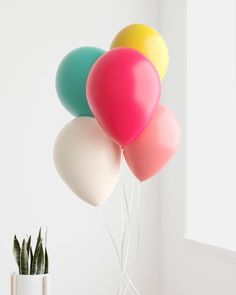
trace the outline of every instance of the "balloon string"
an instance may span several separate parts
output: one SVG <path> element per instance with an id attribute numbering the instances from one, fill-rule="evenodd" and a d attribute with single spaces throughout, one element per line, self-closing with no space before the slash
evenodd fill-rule
<path id="1" fill-rule="evenodd" d="M 123 194 L 124 198 L 122 198 L 122 211 L 123 209 L 123 204 L 124 202 L 124 207 L 126 210 L 127 217 L 125 227 L 124 226 L 124 211 L 121 213 L 123 213 L 122 218 L 122 237 L 120 254 L 121 258 L 121 274 L 119 286 L 117 292 L 117 294 L 121 294 L 121 290 L 123 278 L 124 273 L 129 282 L 129 277 L 125 269 L 126 267 L 127 262 L 128 258 L 130 243 L 129 225 L 130 223 L 130 216 L 132 208 L 133 194 L 133 182 L 132 185 L 132 189 L 131 193 L 130 204 L 129 204 L 126 190 L 124 181 L 123 180 L 122 175 L 121 177 L 121 181 Z M 125 262 L 123 262 L 124 250 L 125 239 L 127 234 L 128 234 L 128 242 L 127 251 L 126 255 Z M 123 167 L 124 160 L 124 156 L 122 152 L 121 159 L 121 164 Z M 132 282 L 131 280 L 131 284 L 133 284 Z"/>
<path id="2" fill-rule="evenodd" d="M 126 266 L 128 259 L 130 246 L 131 234 L 129 229 L 131 221 L 131 215 L 133 203 L 134 191 L 133 183 L 132 185 L 131 192 L 130 204 L 128 206 L 128 201 L 124 182 L 122 178 L 121 177 L 122 182 L 122 186 L 124 194 L 124 199 L 126 206 L 127 217 L 127 221 L 124 232 L 122 240 L 121 251 L 121 260 L 122 264 L 121 267 L 122 269 L 120 281 L 118 292 L 117 294 L 121 294 L 121 290 L 123 278 L 124 274 L 129 283 L 137 294 L 140 295 L 137 289 L 132 281 L 129 276 L 126 270 Z M 124 250 L 124 246 L 126 234 L 128 234 L 127 241 L 128 239 L 127 245 L 127 249 L 126 253 L 125 262 L 123 263 Z"/>
<path id="3" fill-rule="evenodd" d="M 115 250 L 118 260 L 120 267 L 121 265 L 122 272 L 123 270 L 122 263 L 120 257 L 120 256 L 117 245 L 116 244 L 115 240 L 112 234 L 112 233 L 106 223 L 103 216 L 102 212 L 98 206 L 97 209 L 97 210 L 99 214 L 102 218 L 105 228 L 111 240 Z M 126 271 L 125 269 L 124 271 L 124 275 L 125 273 L 126 278 L 134 290 L 136 289 L 132 281 L 129 276 L 129 275 Z M 140 294 L 138 293 L 137 293 L 138 295 Z"/>
<path id="4" fill-rule="evenodd" d="M 126 227 L 125 229 L 124 225 L 125 221 L 124 210 L 124 206 L 123 197 L 121 203 L 122 216 L 121 220 L 122 224 L 121 229 L 121 235 L 122 239 L 121 244 L 121 255 L 122 253 L 122 247 L 124 238 L 123 238 Z M 120 277 L 119 286 L 116 293 L 118 295 L 120 294 L 121 284 L 122 284 L 121 279 Z M 122 261 L 122 258 L 121 259 Z"/>
<path id="5" fill-rule="evenodd" d="M 123 233 L 121 247 L 121 261 L 123 266 L 123 258 L 124 246 L 126 234 L 128 232 L 129 234 L 129 229 L 130 219 L 131 221 L 130 215 L 132 208 L 133 207 L 129 207 L 128 204 L 127 196 L 128 195 L 124 194 L 125 203 L 127 204 L 127 211 L 126 209 L 127 213 L 127 220 L 125 228 Z M 131 200 L 132 202 L 133 196 L 133 186 L 132 184 Z M 125 191 L 125 186 L 123 181 L 122 179 L 122 183 L 123 191 Z"/>
<path id="6" fill-rule="evenodd" d="M 130 285 L 137 295 L 141 295 L 135 286 L 126 270 L 126 267 L 128 260 L 130 248 L 131 232 L 130 228 L 131 220 L 130 216 L 132 212 L 133 203 L 134 195 L 134 188 L 132 183 L 130 202 L 128 200 L 124 182 L 121 176 L 123 194 L 121 210 L 122 210 L 122 237 L 120 253 L 119 252 L 116 242 L 110 229 L 107 224 L 100 208 L 97 208 L 100 215 L 103 221 L 106 230 L 111 240 L 115 250 L 121 270 L 121 275 L 120 280 L 119 287 L 117 291 L 117 295 L 121 295 L 122 283 L 124 275 L 128 282 L 125 290 L 122 295 L 126 293 L 129 289 Z M 127 237 L 128 243 L 127 241 L 127 246 L 125 258 L 125 261 L 123 261 L 124 252 L 124 248 L 126 235 L 128 235 Z M 139 249 L 139 223 L 138 226 L 138 242 L 136 256 L 135 260 L 137 260 Z M 138 188 L 137 209 L 139 206 L 139 196 L 140 198 L 139 186 Z M 123 163 L 123 153 L 121 159 L 121 166 Z M 125 221 L 125 213 L 126 212 L 127 218 Z"/>
<path id="7" fill-rule="evenodd" d="M 121 263 L 119 251 L 114 238 L 111 231 L 105 221 L 103 216 L 102 212 L 98 206 L 97 209 L 97 210 L 103 221 L 103 223 L 108 234 L 111 240 L 115 250 L 119 263 L 120 265 Z"/>
<path id="8" fill-rule="evenodd" d="M 127 207 L 127 221 L 125 229 L 123 233 L 121 248 L 121 255 L 122 269 L 119 286 L 117 294 L 121 295 L 121 290 L 122 286 L 123 278 L 126 266 L 128 259 L 130 247 L 130 236 L 131 238 L 130 229 L 130 221 L 131 219 L 130 214 L 132 210 L 132 208 L 128 206 Z M 125 242 L 126 234 L 128 234 L 127 240 L 127 249 L 126 251 L 125 262 L 123 258 L 124 254 L 124 246 Z M 131 201 L 133 198 L 133 184 L 132 182 L 131 195 Z M 126 193 L 125 195 L 124 193 L 124 197 L 126 204 L 128 204 L 127 197 Z M 125 185 L 122 178 L 122 183 L 123 191 L 125 191 Z M 122 204 L 123 202 L 123 197 L 122 199 Z"/>
<path id="9" fill-rule="evenodd" d="M 128 243 L 126 254 L 125 260 L 123 266 L 124 270 L 125 268 L 127 263 L 129 252 L 129 248 L 130 244 L 131 234 L 130 234 L 131 232 L 129 228 L 128 229 L 128 240 L 127 245 Z M 131 197 L 131 201 L 132 201 L 134 193 L 133 187 L 133 183 L 132 186 Z M 128 219 L 127 227 L 130 226 L 131 222 L 132 221 L 130 217 Z M 130 207 L 130 214 L 132 210 L 132 207 Z"/>
<path id="10" fill-rule="evenodd" d="M 127 195 L 124 182 L 122 176 L 121 177 L 122 188 L 124 196 L 125 206 L 127 212 L 127 216 L 129 219 L 129 207 Z M 122 152 L 121 161 L 121 165 L 123 165 L 124 161 L 124 157 Z"/>
<path id="11" fill-rule="evenodd" d="M 141 193 L 140 195 L 141 186 L 141 182 L 139 182 L 137 196 L 137 205 L 136 209 L 137 227 L 137 245 L 135 261 L 134 261 L 132 274 L 131 274 L 130 278 L 132 278 L 134 272 L 134 268 L 137 262 L 139 256 L 140 240 L 140 199 Z M 123 293 L 121 294 L 124 295 L 125 295 L 129 288 L 129 284 L 128 282 Z"/>
<path id="12" fill-rule="evenodd" d="M 128 226 L 130 221 L 130 212 L 132 208 L 133 207 L 129 206 L 128 199 L 126 191 L 125 184 L 121 175 L 121 181 L 123 194 L 124 198 L 122 198 L 122 203 L 121 201 L 122 209 L 122 233 L 121 250 L 121 261 L 123 266 L 123 258 L 124 246 L 126 234 L 128 230 Z M 124 208 L 125 206 L 127 216 L 126 225 L 124 226 Z M 122 152 L 121 161 L 121 165 L 123 165 L 124 161 L 124 157 Z M 131 200 L 133 199 L 133 183 L 132 185 Z M 124 202 L 124 206 L 123 204 Z"/>
<path id="13" fill-rule="evenodd" d="M 131 233 L 129 229 L 128 234 L 128 238 L 126 256 L 125 261 L 123 265 L 122 271 L 119 288 L 119 292 L 118 294 L 120 295 L 121 293 L 121 288 L 123 276 L 125 274 L 127 278 L 126 266 L 128 259 L 129 255 L 130 245 Z M 136 213 L 139 213 L 140 195 L 140 183 L 139 183 L 137 196 L 137 200 L 135 216 L 138 220 L 138 228 L 137 247 L 135 261 L 137 260 L 139 252 L 139 219 L 137 215 L 140 215 Z M 131 285 L 132 287 L 137 294 L 140 295 L 139 291 L 137 289 L 133 283 L 130 277 L 129 278 L 128 283 L 126 286 L 125 290 L 122 294 L 125 294 L 128 290 Z M 133 189 L 133 185 L 132 188 L 132 189 L 129 212 L 131 213 L 132 212 L 133 198 L 134 193 Z M 129 224 L 126 226 L 130 225 L 131 221 L 130 223 L 131 216 L 129 219 Z M 123 182 L 122 185 L 124 185 Z"/>
<path id="14" fill-rule="evenodd" d="M 122 181 L 122 188 L 124 196 L 125 206 L 127 214 L 128 219 L 129 218 L 130 212 L 128 201 L 128 200 L 126 192 L 125 187 L 123 180 Z"/>
<path id="15" fill-rule="evenodd" d="M 124 207 L 124 203 L 122 198 L 121 207 L 121 223 L 122 221 L 121 228 L 121 234 L 122 238 L 125 230 L 125 214 L 124 210 L 125 212 Z"/>

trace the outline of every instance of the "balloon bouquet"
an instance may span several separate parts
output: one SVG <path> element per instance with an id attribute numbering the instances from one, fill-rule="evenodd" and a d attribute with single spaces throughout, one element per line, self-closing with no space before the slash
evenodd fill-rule
<path id="1" fill-rule="evenodd" d="M 159 172 L 166 165 L 176 152 L 180 142 L 180 126 L 173 113 L 165 106 L 159 104 L 161 89 L 161 81 L 164 77 L 168 66 L 168 48 L 162 36 L 152 28 L 143 24 L 133 24 L 124 28 L 115 36 L 110 48 L 107 52 L 99 48 L 93 47 L 82 47 L 74 50 L 66 55 L 59 66 L 56 77 L 56 87 L 57 93 L 64 107 L 76 117 L 63 128 L 57 138 L 54 149 L 54 160 L 58 172 L 65 182 L 77 196 L 93 206 L 99 206 L 107 199 L 118 182 L 122 152 L 129 167 L 136 177 L 141 181 L 147 180 Z"/>
<path id="2" fill-rule="evenodd" d="M 56 77 L 56 87 L 57 93 L 64 107 L 76 117 L 63 128 L 56 140 L 54 150 L 54 160 L 58 173 L 75 194 L 89 204 L 98 207 L 110 196 L 118 180 L 123 155 L 129 167 L 133 173 L 141 182 L 150 178 L 161 171 L 177 151 L 180 139 L 180 126 L 173 113 L 165 106 L 159 104 L 161 89 L 161 82 L 166 72 L 168 65 L 168 48 L 162 36 L 151 27 L 141 24 L 133 24 L 126 27 L 115 36 L 110 49 L 106 52 L 100 48 L 92 47 L 82 47 L 74 50 L 66 55 L 59 66 Z M 123 231 L 122 245 L 120 254 L 110 230 L 106 227 L 114 245 L 122 271 L 128 282 L 123 294 L 127 291 L 130 285 L 135 293 L 140 295 L 126 270 L 126 264 L 129 250 L 127 250 L 125 262 L 122 260 L 127 226 Z M 118 294 L 121 294 L 122 276 Z M 127 206 L 127 217 L 131 209 Z"/>

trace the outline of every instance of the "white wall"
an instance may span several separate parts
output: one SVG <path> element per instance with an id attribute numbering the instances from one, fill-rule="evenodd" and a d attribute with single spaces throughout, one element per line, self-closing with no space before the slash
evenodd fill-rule
<path id="1" fill-rule="evenodd" d="M 162 267 L 161 272 L 161 295 L 231 295 L 236 294 L 236 287 L 235 283 L 236 273 L 236 269 L 235 260 L 231 254 L 216 248 L 188 241 L 184 239 L 186 215 L 186 202 L 188 197 L 186 194 L 186 107 L 187 100 L 186 93 L 186 65 L 187 47 L 186 32 L 188 24 L 186 23 L 187 17 L 187 6 L 188 0 L 181 0 L 177 1 L 169 0 L 161 0 L 160 12 L 161 30 L 166 37 L 169 46 L 170 54 L 170 66 L 164 83 L 163 96 L 163 101 L 176 112 L 181 122 L 183 130 L 182 146 L 176 158 L 162 174 L 160 182 L 161 216 L 161 263 Z M 191 11 L 194 16 L 194 20 L 201 22 L 204 18 L 206 27 L 211 21 L 211 12 L 214 13 L 215 5 L 215 1 L 212 1 L 211 10 L 205 18 L 202 17 L 202 12 L 206 13 L 206 1 L 198 1 L 190 0 L 199 8 Z M 196 62 L 202 62 L 195 56 Z M 190 41 L 195 41 L 193 34 Z M 204 40 L 210 42 L 211 38 L 209 34 L 209 40 Z M 204 192 L 204 186 L 202 186 L 202 192 Z M 199 213 L 199 219 L 201 219 L 201 213 Z M 200 43 L 198 47 L 202 50 Z M 208 217 L 211 218 L 210 211 Z M 206 48 L 209 45 L 205 43 Z"/>
<path id="2" fill-rule="evenodd" d="M 158 28 L 158 6 L 156 0 L 78 1 L 33 1 L 29 0 L 15 1 L 0 0 L 0 34 L 1 38 L 0 71 L 0 137 L 0 150 L 0 294 L 9 294 L 9 273 L 16 269 L 12 254 L 12 240 L 15 233 L 21 237 L 26 233 L 36 233 L 40 225 L 49 227 L 49 246 L 51 271 L 53 275 L 53 284 L 54 294 L 114 294 L 119 278 L 119 269 L 112 246 L 96 210 L 76 198 L 63 183 L 55 171 L 52 161 L 52 149 L 55 138 L 60 129 L 72 118 L 63 108 L 57 99 L 54 87 L 55 72 L 60 61 L 65 54 L 72 49 L 84 45 L 92 45 L 108 48 L 114 34 L 123 26 L 132 22 L 144 22 Z M 159 236 L 157 183 L 155 179 L 143 185 L 141 203 L 141 241 L 140 258 L 136 277 L 137 285 L 142 294 L 157 294 L 159 289 L 158 271 L 159 267 L 158 240 Z M 120 217 L 120 206 L 121 190 L 119 185 L 116 190 L 102 210 L 114 230 L 118 229 Z"/>
<path id="3" fill-rule="evenodd" d="M 236 78 L 236 0 L 230 0 L 201 0 L 197 1 L 189 0 L 188 4 L 187 45 L 188 49 L 187 104 L 187 152 L 188 156 L 187 163 L 187 185 L 188 205 L 187 234 L 193 238 L 219 246 L 236 250 L 236 217 L 235 213 L 236 201 L 235 171 L 236 161 L 236 138 L 234 134 L 236 123 L 236 88 L 235 84 Z M 203 6 L 204 10 L 201 14 L 201 22 L 199 22 L 199 14 Z M 209 22 L 209 13 L 211 13 L 211 21 Z M 214 12 L 211 11 L 214 5 Z"/>

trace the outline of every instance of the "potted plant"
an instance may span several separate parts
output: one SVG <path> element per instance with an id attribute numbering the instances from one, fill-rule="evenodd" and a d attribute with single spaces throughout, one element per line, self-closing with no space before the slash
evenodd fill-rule
<path id="1" fill-rule="evenodd" d="M 23 240 L 21 244 L 19 242 L 15 234 L 14 238 L 13 247 L 13 251 L 18 268 L 18 273 L 13 273 L 11 276 L 11 295 L 50 295 L 49 284 L 49 264 L 47 248 L 46 244 L 46 240 L 47 230 L 45 234 L 45 239 L 42 238 L 41 228 L 39 232 L 34 250 L 33 249 L 31 240 L 31 236 Z"/>

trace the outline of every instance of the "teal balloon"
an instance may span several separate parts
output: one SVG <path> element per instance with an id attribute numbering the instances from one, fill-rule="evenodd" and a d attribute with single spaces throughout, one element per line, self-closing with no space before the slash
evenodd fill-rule
<path id="1" fill-rule="evenodd" d="M 91 68 L 99 57 L 103 55 L 105 51 L 99 48 L 93 47 L 82 47 L 72 51 L 64 57 L 58 68 L 56 76 L 56 88 L 58 96 L 61 102 L 66 109 L 72 114 L 77 117 L 82 116 L 88 116 L 92 117 L 93 115 L 87 101 L 86 90 L 86 85 L 87 77 Z"/>

